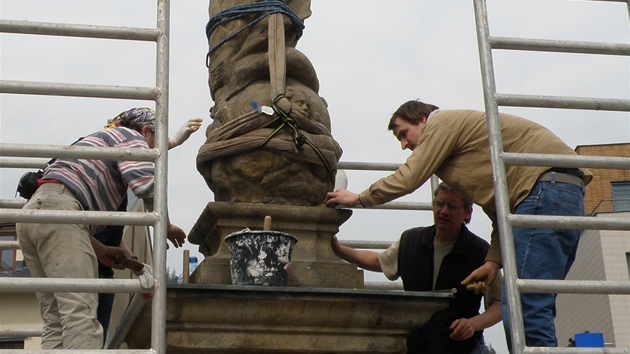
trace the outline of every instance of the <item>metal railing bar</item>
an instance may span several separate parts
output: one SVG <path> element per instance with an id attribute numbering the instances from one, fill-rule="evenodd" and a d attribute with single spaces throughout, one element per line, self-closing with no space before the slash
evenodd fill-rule
<path id="1" fill-rule="evenodd" d="M 535 229 L 546 228 L 572 229 L 587 230 L 630 230 L 630 220 L 610 218 L 598 218 L 583 216 L 554 216 L 532 215 L 523 215 L 509 214 L 508 219 L 513 227 L 518 228 L 537 228 Z"/>
<path id="2" fill-rule="evenodd" d="M 0 337 L 24 338 L 41 337 L 43 330 L 42 328 L 36 329 L 38 328 L 8 328 L 6 329 L 0 329 Z"/>
<path id="3" fill-rule="evenodd" d="M 384 204 L 372 206 L 367 208 L 361 207 L 360 206 L 354 207 L 349 208 L 351 209 L 364 209 L 387 210 L 432 210 L 432 205 L 428 202 L 390 202 Z"/>
<path id="4" fill-rule="evenodd" d="M 340 241 L 341 245 L 353 248 L 368 249 L 387 249 L 394 243 L 390 241 L 379 241 L 357 240 L 344 240 Z"/>
<path id="5" fill-rule="evenodd" d="M 620 111 L 625 112 L 630 111 L 630 100 L 626 99 L 612 99 L 589 97 L 574 97 L 556 96 L 534 95 L 506 94 L 501 94 L 497 93 L 495 96 L 496 101 L 499 106 L 531 107 L 540 108 L 549 108 L 568 109 L 604 111 Z"/>
<path id="6" fill-rule="evenodd" d="M 37 95 L 81 97 L 102 98 L 127 99 L 134 100 L 154 100 L 159 96 L 160 92 L 157 87 L 142 87 L 124 86 L 102 85 L 73 84 L 67 83 L 54 83 L 6 80 L 0 80 L 0 93 Z"/>
<path id="7" fill-rule="evenodd" d="M 161 30 L 161 34 L 156 40 L 156 85 L 160 90 L 160 95 L 155 98 L 157 128 L 165 127 L 156 131 L 156 146 L 163 151 L 167 151 L 168 135 L 169 87 L 170 21 L 170 0 L 157 0 L 157 27 Z M 153 262 L 154 276 L 158 284 L 151 303 L 151 346 L 160 354 L 166 354 L 167 343 L 166 338 L 166 308 L 167 304 L 166 291 L 166 285 L 167 229 L 168 219 L 164 217 L 160 219 L 154 227 Z M 168 154 L 163 154 L 157 158 L 155 165 L 155 210 L 158 215 L 167 216 L 167 209 Z"/>
<path id="8" fill-rule="evenodd" d="M 26 201 L 27 200 L 21 199 L 10 200 L 4 199 L 0 199 L 0 209 L 4 208 L 13 209 L 20 209 L 25 205 Z M 17 182 L 16 185 L 17 187 Z"/>
<path id="9" fill-rule="evenodd" d="M 154 286 L 148 289 L 143 288 L 139 279 L 88 279 L 66 278 L 28 278 L 28 282 L 23 278 L 16 278 L 2 277 L 0 280 L 0 293 L 52 292 L 73 292 L 106 293 L 150 293 L 156 288 Z"/>
<path id="10" fill-rule="evenodd" d="M 589 168 L 612 169 L 630 169 L 630 157 L 602 157 L 596 156 L 574 155 L 540 154 L 516 153 L 511 153 L 503 152 L 502 157 L 505 163 L 510 165 L 533 166 L 564 167 L 573 168 L 582 167 Z"/>
<path id="11" fill-rule="evenodd" d="M 371 171 L 396 171 L 403 163 L 392 163 L 370 162 L 362 162 L 340 161 L 337 165 L 338 169 L 348 170 Z M 430 202 L 391 202 L 374 206 L 367 208 L 367 209 L 386 210 L 432 210 L 432 206 Z M 362 207 L 350 207 L 350 209 L 365 209 Z"/>
<path id="12" fill-rule="evenodd" d="M 57 145 L 16 144 L 6 144 L 0 144 L 0 156 L 27 157 L 67 158 L 80 159 L 93 159 L 115 161 L 137 161 L 154 162 L 160 155 L 160 151 L 156 149 L 131 148 L 127 149 L 110 147 L 87 147 L 79 146 Z"/>
<path id="13" fill-rule="evenodd" d="M 20 249 L 19 243 L 16 241 L 0 241 L 0 250 L 15 249 Z"/>
<path id="14" fill-rule="evenodd" d="M 368 162 L 356 162 L 340 161 L 337 165 L 338 169 L 349 170 L 354 170 L 377 171 L 394 171 L 398 169 L 401 165 L 401 163 L 390 163 Z"/>
<path id="15" fill-rule="evenodd" d="M 10 20 L 0 20 L 0 32 L 9 33 L 54 36 L 79 37 L 92 38 L 130 40 L 155 42 L 162 32 L 158 28 L 138 28 L 122 26 L 107 26 L 89 25 L 26 21 Z"/>
<path id="16" fill-rule="evenodd" d="M 354 207 L 349 209 L 367 209 L 390 210 L 421 210 L 425 211 L 432 210 L 431 203 L 425 202 L 391 202 L 381 205 L 379 205 L 367 208 L 359 207 Z M 12 200 L 0 199 L 0 208 L 19 209 L 23 207 L 27 200 Z"/>
<path id="17" fill-rule="evenodd" d="M 35 169 L 39 169 L 44 168 L 49 160 L 43 160 L 21 159 L 10 159 L 12 158 L 6 159 L 0 158 L 0 168 L 14 168 Z"/>
<path id="18" fill-rule="evenodd" d="M 577 280 L 549 280 L 527 279 L 518 279 L 516 283 L 521 292 L 526 293 L 558 293 L 581 294 L 613 294 L 630 295 L 630 282 L 614 281 Z"/>
<path id="19" fill-rule="evenodd" d="M 389 202 L 384 204 L 376 205 L 369 207 L 356 206 L 354 207 L 336 207 L 342 209 L 357 209 L 368 210 L 368 209 L 379 210 L 432 210 L 432 206 L 431 203 L 425 202 Z"/>
<path id="20" fill-rule="evenodd" d="M 503 148 L 499 114 L 496 96 L 496 87 L 492 51 L 488 38 L 490 38 L 486 0 L 473 0 L 477 39 L 485 110 L 486 114 L 486 123 L 489 137 L 490 159 L 494 178 L 497 182 L 494 186 L 500 244 L 503 258 L 505 299 L 508 306 L 508 316 L 511 329 L 510 333 L 512 349 L 519 354 L 525 346 L 525 335 L 522 313 L 518 291 L 515 286 L 516 277 L 516 262 L 514 258 L 514 243 L 512 235 L 512 229 L 507 219 L 509 212 L 509 201 L 506 180 L 505 164 L 501 156 Z"/>
<path id="21" fill-rule="evenodd" d="M 506 37 L 491 37 L 488 39 L 493 49 L 552 52 L 591 54 L 615 55 L 630 56 L 630 44 L 622 43 L 609 43 L 581 41 L 553 40 L 524 38 Z"/>
<path id="22" fill-rule="evenodd" d="M 341 244 L 345 246 L 354 248 L 373 249 L 386 249 L 394 243 L 390 241 L 378 241 L 356 240 L 350 240 L 348 241 L 340 241 Z M 0 250 L 5 249 L 19 249 L 20 247 L 18 241 L 0 241 Z M 390 289 L 398 289 L 397 284 Z M 378 285 L 378 287 L 387 287 L 382 285 Z M 132 308 L 134 304 L 130 304 L 129 307 Z M 384 282 L 381 284 L 389 284 L 388 282 Z"/>
<path id="23" fill-rule="evenodd" d="M 42 210 L 4 209 L 0 209 L 0 221 L 11 223 L 45 223 L 68 224 L 107 225 L 123 225 L 154 226 L 161 218 L 154 212 L 113 212 L 91 211 Z"/>

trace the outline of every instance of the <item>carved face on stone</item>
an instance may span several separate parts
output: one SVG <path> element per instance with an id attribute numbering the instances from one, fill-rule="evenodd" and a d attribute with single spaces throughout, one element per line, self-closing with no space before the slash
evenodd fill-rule
<path id="1" fill-rule="evenodd" d="M 287 91 L 287 96 L 291 102 L 291 106 L 292 110 L 301 114 L 306 117 L 309 117 L 310 111 L 309 109 L 310 105 L 310 98 L 304 91 L 300 89 L 296 90 L 289 88 Z"/>

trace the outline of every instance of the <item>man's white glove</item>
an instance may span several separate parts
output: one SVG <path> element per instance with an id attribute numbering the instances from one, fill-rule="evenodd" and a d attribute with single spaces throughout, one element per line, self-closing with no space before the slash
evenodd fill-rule
<path id="1" fill-rule="evenodd" d="M 195 132 L 202 126 L 203 119 L 199 118 L 194 118 L 188 120 L 179 130 L 175 135 L 169 138 L 169 148 L 173 148 L 180 145 L 184 142 Z"/>
<path id="2" fill-rule="evenodd" d="M 139 279 L 141 283 L 142 288 L 147 289 L 151 289 L 154 285 L 156 282 L 153 276 L 152 266 L 145 264 L 141 271 L 132 271 Z"/>

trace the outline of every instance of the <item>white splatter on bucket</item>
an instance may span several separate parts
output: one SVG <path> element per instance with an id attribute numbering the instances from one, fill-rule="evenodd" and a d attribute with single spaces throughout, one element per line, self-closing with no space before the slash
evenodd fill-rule
<path id="1" fill-rule="evenodd" d="M 291 256 L 294 244 L 298 241 L 296 237 L 286 233 L 275 231 L 253 231 L 246 229 L 239 232 L 233 233 L 225 237 L 230 255 L 230 264 L 232 285 L 252 285 L 287 286 L 291 263 Z"/>

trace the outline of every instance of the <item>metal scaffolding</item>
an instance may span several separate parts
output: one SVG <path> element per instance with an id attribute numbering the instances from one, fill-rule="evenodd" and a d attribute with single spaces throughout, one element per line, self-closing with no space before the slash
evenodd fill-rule
<path id="1" fill-rule="evenodd" d="M 17 210 L 24 202 L 0 200 L 0 219 L 10 223 L 31 222 L 40 223 L 44 222 L 61 224 L 74 223 L 101 225 L 141 225 L 154 227 L 153 258 L 154 277 L 157 282 L 148 287 L 138 279 L 126 280 L 23 278 L 18 279 L 0 278 L 0 292 L 82 292 L 147 293 L 152 295 L 151 349 L 141 350 L 110 350 L 119 353 L 166 353 L 166 261 L 167 199 L 167 145 L 168 141 L 169 65 L 169 36 L 170 0 L 157 0 L 157 26 L 151 29 L 142 28 L 51 23 L 23 21 L 0 20 L 0 32 L 18 34 L 123 40 L 156 43 L 156 84 L 152 87 L 135 87 L 18 81 L 0 81 L 0 94 L 17 94 L 109 98 L 131 100 L 150 100 L 155 102 L 156 120 L 156 149 L 80 148 L 67 149 L 63 146 L 12 144 L 0 144 L 0 157 L 11 157 L 0 161 L 0 167 L 24 168 L 41 166 L 43 162 L 12 159 L 17 157 L 32 158 L 49 158 L 58 157 L 115 160 L 150 161 L 155 163 L 155 197 L 154 212 L 106 212 L 84 211 L 80 212 L 62 211 L 31 211 L 27 213 Z M 104 351 L 74 350 L 41 350 L 33 351 L 23 349 L 20 353 L 54 353 L 58 352 L 99 353 Z M 2 248 L 14 248 L 19 247 L 13 242 L 2 242 Z M 2 330 L 3 335 L 15 335 L 20 332 Z M 23 334 L 33 335 L 36 331 L 24 329 Z M 15 353 L 15 350 L 0 350 L 0 353 Z"/>
<path id="2" fill-rule="evenodd" d="M 89 212 L 34 211 L 25 214 L 18 209 L 24 202 L 0 199 L 0 219 L 6 222 L 88 223 L 102 225 L 135 225 L 154 226 L 156 240 L 153 244 L 154 276 L 158 283 L 150 288 L 143 288 L 139 280 L 19 279 L 0 278 L 0 292 L 62 291 L 136 293 L 152 293 L 151 350 L 110 350 L 117 353 L 166 353 L 166 250 L 167 174 L 168 108 L 170 0 L 157 0 L 157 25 L 155 29 L 82 25 L 0 20 L 0 32 L 6 33 L 156 42 L 156 85 L 152 87 L 132 87 L 15 81 L 0 81 L 0 94 L 20 94 L 148 100 L 155 101 L 157 118 L 156 149 L 139 151 L 108 148 L 78 148 L 69 150 L 61 146 L 14 144 L 0 144 L 0 168 L 37 168 L 45 162 L 32 159 L 60 157 L 145 161 L 155 162 L 155 209 L 153 213 L 129 212 Z M 630 158 L 517 154 L 503 152 L 498 113 L 498 106 L 561 108 L 589 110 L 630 111 L 630 100 L 576 97 L 534 96 L 496 93 L 492 50 L 513 50 L 630 56 L 630 44 L 601 43 L 494 37 L 489 35 L 486 0 L 473 0 L 491 151 L 499 227 L 514 353 L 585 353 L 578 348 L 542 348 L 526 347 L 519 299 L 521 293 L 543 292 L 547 293 L 630 294 L 630 283 L 603 281 L 550 281 L 517 279 L 512 234 L 512 227 L 556 227 L 560 225 L 577 229 L 630 230 L 630 220 L 606 219 L 602 220 L 585 217 L 564 217 L 511 215 L 509 209 L 505 171 L 505 164 L 517 165 L 630 169 Z M 386 171 L 398 169 L 399 164 L 381 164 L 340 162 L 338 167 L 344 169 Z M 431 210 L 431 204 L 427 203 L 389 203 L 377 209 Z M 54 353 L 58 352 L 99 353 L 104 351 L 75 350 L 21 351 L 0 349 L 0 353 Z M 388 243 L 378 242 L 374 243 L 348 242 L 349 246 L 365 248 L 386 248 Z M 6 331 L 0 331 L 0 335 L 33 336 L 39 332 L 29 329 Z M 588 353 L 630 353 L 630 348 L 589 349 Z M 17 248 L 17 242 L 0 242 L 0 248 Z M 118 331 L 114 337 L 112 347 L 122 339 Z M 630 0 L 598 0 L 628 3 L 630 13 Z M 137 295 L 131 303 L 138 303 Z"/>
<path id="3" fill-rule="evenodd" d="M 520 299 L 520 293 L 547 293 L 630 294 L 630 282 L 578 281 L 554 281 L 519 279 L 517 276 L 512 227 L 545 228 L 549 227 L 579 229 L 612 230 L 630 230 L 630 220 L 599 220 L 585 216 L 581 217 L 516 215 L 510 214 L 505 169 L 505 165 L 548 166 L 574 168 L 578 167 L 597 168 L 630 169 L 630 159 L 624 158 L 553 155 L 540 155 L 509 153 L 503 152 L 498 106 L 509 106 L 619 111 L 630 111 L 630 99 L 607 99 L 579 97 L 533 96 L 496 93 L 492 49 L 630 56 L 630 44 L 578 42 L 574 41 L 555 41 L 519 38 L 506 38 L 491 36 L 489 30 L 486 0 L 474 0 L 474 5 L 479 52 L 490 148 L 494 177 L 497 212 L 504 272 L 505 287 L 509 312 L 513 353 L 585 353 L 584 349 L 576 348 L 547 348 L 526 346 Z M 588 353 L 628 353 L 630 348 L 589 348 Z M 630 2 L 623 0 L 606 0 L 627 3 L 630 8 Z"/>

